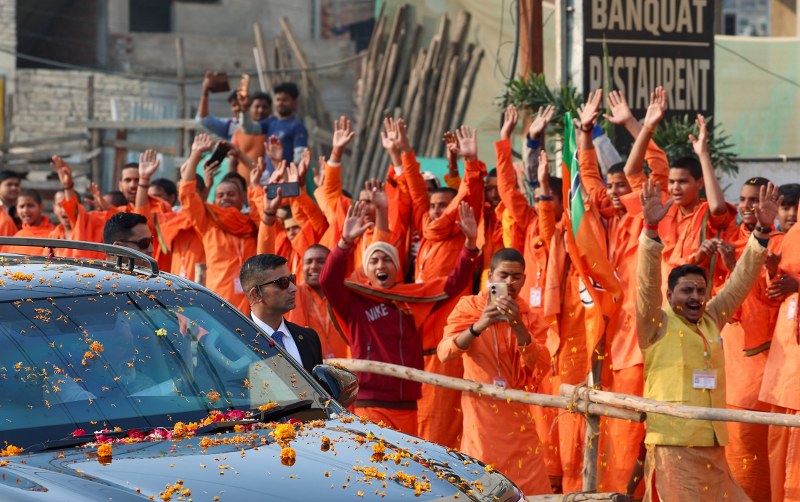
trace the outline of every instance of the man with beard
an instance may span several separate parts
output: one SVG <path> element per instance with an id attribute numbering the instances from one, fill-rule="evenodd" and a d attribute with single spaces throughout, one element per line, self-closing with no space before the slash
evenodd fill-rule
<path id="1" fill-rule="evenodd" d="M 337 328 L 329 309 L 329 303 L 325 296 L 320 284 L 320 274 L 330 253 L 330 249 L 318 244 L 309 247 L 302 258 L 302 282 L 297 286 L 296 301 L 296 308 L 287 314 L 287 319 L 299 325 L 314 329 L 319 336 L 324 359 L 349 357 L 349 347 L 346 338 Z"/>
<path id="2" fill-rule="evenodd" d="M 659 185 L 648 182 L 640 195 L 644 226 L 640 239 L 636 312 L 636 333 L 644 358 L 645 398 L 703 407 L 725 407 L 726 375 L 721 340 L 718 332 L 742 304 L 755 283 L 767 256 L 770 233 L 779 205 L 776 186 L 760 187 L 758 204 L 754 207 L 757 225 L 749 238 L 744 252 L 723 289 L 709 300 L 706 270 L 695 264 L 685 264 L 671 269 L 667 283 L 667 306 L 662 310 L 661 255 L 665 246 L 659 235 L 660 223 L 669 212 L 672 200 L 662 204 Z M 750 500 L 734 480 L 725 457 L 724 447 L 729 440 L 725 423 L 700 420 L 692 420 L 649 414 L 646 433 L 645 500 Z"/>

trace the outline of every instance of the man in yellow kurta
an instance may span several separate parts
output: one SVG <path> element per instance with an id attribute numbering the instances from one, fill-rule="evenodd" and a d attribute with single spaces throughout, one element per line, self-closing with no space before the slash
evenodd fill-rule
<path id="1" fill-rule="evenodd" d="M 662 310 L 661 277 L 661 256 L 664 246 L 659 236 L 658 228 L 671 203 L 662 204 L 658 183 L 648 182 L 640 196 L 643 211 L 644 231 L 640 237 L 636 315 L 637 337 L 644 356 L 645 398 L 696 406 L 724 408 L 726 404 L 724 359 L 719 331 L 741 305 L 757 279 L 766 257 L 770 233 L 755 230 L 724 289 L 712 299 L 707 299 L 707 275 L 702 267 L 692 264 L 675 267 L 669 274 L 667 292 L 668 305 Z M 724 423 L 708 421 L 680 419 L 656 414 L 648 414 L 645 442 L 647 449 L 645 469 L 645 501 L 658 500 L 674 501 L 690 500 L 725 501 L 750 500 L 733 478 L 722 448 L 727 444 L 727 430 Z M 771 227 L 777 213 L 777 189 L 771 185 L 760 189 L 758 205 L 755 210 L 760 227 Z"/>

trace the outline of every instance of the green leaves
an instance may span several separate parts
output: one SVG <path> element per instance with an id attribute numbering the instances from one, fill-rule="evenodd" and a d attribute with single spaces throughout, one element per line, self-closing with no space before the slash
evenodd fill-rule
<path id="1" fill-rule="evenodd" d="M 555 114 L 549 125 L 552 131 L 559 135 L 563 135 L 563 121 L 565 112 L 572 112 L 574 116 L 577 115 L 577 109 L 585 100 L 575 87 L 564 85 L 554 90 L 548 89 L 544 74 L 529 73 L 527 80 L 521 77 L 509 83 L 506 94 L 500 103 L 505 107 L 511 103 L 520 109 L 528 109 L 535 113 L 539 107 L 551 104 L 556 108 Z"/>
<path id="2" fill-rule="evenodd" d="M 665 119 L 659 126 L 653 138 L 656 143 L 665 151 L 671 163 L 678 158 L 686 156 L 695 156 L 692 146 L 688 139 L 689 134 L 698 135 L 698 130 L 694 123 L 694 118 L 686 114 L 682 116 L 675 116 Z M 708 148 L 715 171 L 720 174 L 734 175 L 738 174 L 738 167 L 735 156 L 732 150 L 733 146 L 729 141 L 730 137 L 724 133 L 722 126 L 710 117 L 705 118 L 709 125 L 708 134 Z"/>

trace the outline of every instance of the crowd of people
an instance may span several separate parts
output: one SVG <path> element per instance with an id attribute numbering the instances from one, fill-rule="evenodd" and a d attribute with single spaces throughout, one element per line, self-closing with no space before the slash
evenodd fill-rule
<path id="1" fill-rule="evenodd" d="M 568 181 L 552 174 L 544 143 L 554 107 L 541 107 L 524 130 L 529 154 L 522 166 L 513 161 L 511 140 L 520 119 L 514 106 L 506 109 L 494 153 L 479 152 L 475 130 L 465 126 L 444 135 L 450 169 L 442 180 L 420 169 L 404 120 L 387 118 L 377 135 L 391 160 L 384 178 L 369 180 L 353 195 L 341 186 L 347 148 L 355 133 L 344 116 L 334 123 L 331 152 L 312 167 L 305 128 L 295 114 L 299 95 L 293 83 L 275 87 L 276 116 L 267 93 L 248 94 L 246 83 L 231 95 L 232 120 L 209 116 L 206 83 L 197 118 L 212 134 L 197 134 L 176 183 L 166 178 L 152 179 L 160 163 L 150 150 L 122 170 L 117 191 L 103 195 L 95 184 L 84 197 L 75 192 L 71 166 L 55 155 L 52 164 L 64 189 L 54 196 L 55 227 L 47 217 L 40 193 L 20 187 L 20 174 L 0 172 L 0 234 L 121 244 L 153 255 L 162 270 L 202 283 L 241 310 L 308 369 L 328 358 L 356 358 L 391 363 L 511 389 L 558 394 L 560 384 L 584 384 L 594 363 L 603 362 L 597 386 L 616 392 L 689 405 L 800 414 L 798 320 L 799 253 L 789 251 L 800 239 L 796 224 L 800 184 L 777 187 L 761 176 L 750 179 L 740 188 L 738 206 L 725 201 L 709 152 L 706 120 L 697 116 L 697 134 L 687 138 L 696 155 L 670 160 L 652 138 L 667 109 L 665 90 L 654 88 L 646 115 L 639 122 L 618 92 L 606 96 L 606 119 L 628 131 L 634 140 L 627 161 L 600 169 L 592 138 L 605 100 L 602 91 L 591 92 L 565 137 L 565 152 L 574 136 L 578 174 Z M 646 424 L 602 418 L 598 457 L 598 489 L 653 500 L 800 500 L 799 435 L 794 428 L 671 418 L 648 413 Z M 585 424 L 581 415 L 362 372 L 355 414 L 467 453 L 507 474 L 527 495 L 581 491 Z M 576 237 L 577 224 L 586 225 L 598 244 L 588 251 Z M 220 162 L 203 160 L 222 145 L 229 167 L 220 178 Z M 98 253 L 59 248 L 56 255 L 103 259 Z M 593 273 L 604 265 L 614 272 L 596 281 Z M 3 251 L 31 254 L 30 247 L 6 246 Z M 613 298 L 601 306 L 597 290 Z M 283 192 L 298 185 L 297 196 Z"/>

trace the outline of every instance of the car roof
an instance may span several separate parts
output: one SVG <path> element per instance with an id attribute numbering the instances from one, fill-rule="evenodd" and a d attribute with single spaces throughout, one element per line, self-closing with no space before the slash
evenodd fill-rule
<path id="1" fill-rule="evenodd" d="M 137 291 L 156 291 L 179 288 L 206 289 L 179 277 L 159 272 L 157 263 L 151 257 L 132 249 L 111 245 L 53 239 L 36 239 L 0 237 L 0 245 L 30 246 L 33 253 L 44 247 L 54 249 L 75 249 L 105 253 L 117 261 L 77 258 L 0 253 L 0 302 L 23 299 L 36 299 L 74 295 Z"/>

